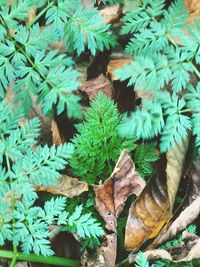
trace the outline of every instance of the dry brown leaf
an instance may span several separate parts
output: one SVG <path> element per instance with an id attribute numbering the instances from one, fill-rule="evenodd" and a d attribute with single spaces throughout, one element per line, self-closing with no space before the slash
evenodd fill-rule
<path id="1" fill-rule="evenodd" d="M 106 244 L 104 241 L 100 248 L 97 249 L 95 258 L 92 259 L 91 257 L 87 256 L 86 257 L 87 266 L 110 267 L 115 266 L 117 244 L 117 240 L 116 227 L 117 223 L 116 220 L 123 208 L 126 200 L 128 196 L 134 193 L 137 195 L 141 192 L 145 185 L 144 181 L 135 170 L 135 166 L 130 157 L 127 150 L 124 150 L 121 154 L 111 176 L 105 181 L 103 185 L 94 185 L 94 189 L 96 194 L 96 207 L 98 211 L 105 221 L 107 229 L 112 231 L 114 233 L 105 235 L 106 239 Z"/>
<path id="2" fill-rule="evenodd" d="M 191 189 L 189 193 L 189 204 L 191 204 L 196 198 L 200 196 L 200 156 L 198 156 L 192 163 L 189 169 L 188 174 L 191 181 Z"/>
<path id="3" fill-rule="evenodd" d="M 62 144 L 62 142 L 63 144 L 65 140 L 64 139 L 61 135 L 61 133 L 59 131 L 58 126 L 55 120 L 52 120 L 51 123 L 51 128 L 52 136 L 53 144 L 58 145 Z"/>
<path id="4" fill-rule="evenodd" d="M 112 81 L 115 81 L 119 79 L 114 75 L 114 71 L 118 69 L 123 67 L 124 65 L 128 64 L 133 60 L 129 59 L 112 59 L 114 60 L 110 60 L 108 65 L 107 68 L 107 72 Z"/>
<path id="5" fill-rule="evenodd" d="M 144 257 L 148 259 L 149 260 L 163 259 L 172 261 L 172 257 L 171 256 L 166 250 L 162 249 L 156 249 L 154 250 L 150 250 L 143 252 Z M 130 253 L 129 258 L 129 264 L 134 263 L 137 256 L 137 254 L 136 254 L 131 255 Z"/>
<path id="6" fill-rule="evenodd" d="M 129 195 L 134 194 L 139 195 L 145 186 L 145 182 L 139 175 L 135 170 L 135 166 L 130 157 L 127 150 L 124 150 L 121 154 L 115 167 L 113 172 L 110 177 L 105 181 L 103 185 L 95 185 L 94 188 L 96 195 L 96 207 L 98 211 L 105 221 L 106 223 L 106 228 L 115 232 L 116 230 L 116 220 L 123 208 L 126 200 Z"/>
<path id="7" fill-rule="evenodd" d="M 65 175 L 63 175 L 59 181 L 57 185 L 53 186 L 45 186 L 47 187 L 39 186 L 34 186 L 34 189 L 37 191 L 43 191 L 48 192 L 52 194 L 56 194 L 63 195 L 70 198 L 77 196 L 86 191 L 88 191 L 88 184 L 84 182 L 79 181 L 77 178 L 75 178 Z"/>
<path id="8" fill-rule="evenodd" d="M 196 244 L 192 247 L 187 256 L 183 259 L 181 260 L 184 261 L 190 261 L 197 258 L 200 258 L 200 238 L 199 238 Z"/>
<path id="9" fill-rule="evenodd" d="M 94 6 L 94 1 L 92 0 L 81 0 L 83 7 L 83 8 L 87 8 L 88 7 L 93 8 Z"/>
<path id="10" fill-rule="evenodd" d="M 143 253 L 144 257 L 148 259 L 148 260 L 152 260 L 161 259 L 168 260 L 172 261 L 172 258 L 169 252 L 165 250 L 161 249 L 153 249 L 155 250 L 151 250 L 145 251 Z M 116 267 L 129 266 L 131 264 L 135 263 L 136 258 L 138 254 L 136 253 L 137 254 L 130 253 L 126 259 L 120 263 L 115 266 Z"/>
<path id="11" fill-rule="evenodd" d="M 166 170 L 167 178 L 167 187 L 170 204 L 170 208 L 172 209 L 173 207 L 176 195 L 179 185 L 182 176 L 183 166 L 185 161 L 185 157 L 188 149 L 189 142 L 189 138 L 188 138 L 180 144 L 178 144 L 173 148 L 172 148 L 168 151 L 166 156 L 167 158 L 167 166 Z"/>
<path id="12" fill-rule="evenodd" d="M 91 59 L 89 57 L 82 59 L 82 60 L 75 64 L 75 66 L 76 70 L 80 73 L 79 74 L 78 80 L 81 86 L 82 85 L 87 81 L 87 73 L 88 67 L 89 67 L 91 63 Z"/>
<path id="13" fill-rule="evenodd" d="M 80 88 L 81 91 L 86 93 L 88 96 L 90 100 L 91 100 L 96 97 L 99 92 L 100 91 L 101 91 L 106 95 L 111 98 L 112 98 L 112 87 L 111 83 L 105 76 L 101 74 L 97 78 L 86 81 Z"/>
<path id="14" fill-rule="evenodd" d="M 193 14 L 194 13 L 195 13 L 200 11 L 200 1 L 198 0 L 185 0 L 185 2 L 187 6 Z"/>
<path id="15" fill-rule="evenodd" d="M 52 49 L 60 50 L 58 51 L 61 53 L 65 53 L 66 52 L 65 43 L 62 41 L 55 40 L 53 44 L 49 45 Z"/>
<path id="16" fill-rule="evenodd" d="M 104 17 L 104 23 L 107 24 L 111 24 L 119 21 L 122 14 L 122 10 L 120 4 L 115 4 L 117 5 L 108 6 L 101 10 L 100 11 L 100 15 Z"/>
<path id="17" fill-rule="evenodd" d="M 105 235 L 106 240 L 101 244 L 101 247 L 97 248 L 97 250 L 91 254 L 89 254 L 86 250 L 84 253 L 82 257 L 81 258 L 81 266 L 84 267 L 111 267 L 115 266 L 116 257 L 116 253 L 115 252 L 117 248 L 117 241 L 116 234 L 112 233 L 114 234 L 109 234 Z"/>
<path id="18" fill-rule="evenodd" d="M 154 242 L 155 242 L 156 246 L 163 243 L 164 242 L 171 239 L 179 232 L 183 230 L 190 224 L 199 216 L 200 212 L 200 197 L 198 197 L 195 201 L 184 210 L 180 213 L 179 217 L 174 221 L 166 232 L 167 233 L 158 236 Z"/>
<path id="19" fill-rule="evenodd" d="M 145 188 L 135 202 L 133 202 L 130 208 L 127 222 L 125 232 L 125 245 L 126 249 L 131 250 L 135 250 L 139 248 L 147 239 L 155 237 L 159 232 L 164 225 L 171 217 L 170 205 L 168 197 L 166 182 L 162 174 L 158 175 L 154 175 L 147 184 Z"/>
<path id="20" fill-rule="evenodd" d="M 28 17 L 26 21 L 26 25 L 30 24 L 34 19 L 36 17 L 36 13 L 37 9 L 34 5 L 29 11 L 28 9 Z"/>

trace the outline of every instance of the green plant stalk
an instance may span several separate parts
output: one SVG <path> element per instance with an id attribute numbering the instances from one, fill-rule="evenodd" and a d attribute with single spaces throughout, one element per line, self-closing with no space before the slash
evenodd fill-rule
<path id="1" fill-rule="evenodd" d="M 191 61 L 190 60 L 190 64 L 195 73 L 200 80 L 200 72 L 199 71 Z"/>
<path id="2" fill-rule="evenodd" d="M 180 111 L 179 114 L 190 112 L 194 112 L 193 111 L 192 109 L 184 109 Z"/>
<path id="3" fill-rule="evenodd" d="M 33 254 L 28 254 L 26 255 L 22 253 L 15 253 L 12 251 L 4 250 L 0 250 L 0 258 L 2 258 L 13 259 L 13 260 L 10 265 L 10 267 L 13 267 L 12 262 L 15 264 L 16 260 L 31 262 L 34 262 L 46 264 L 61 266 L 70 267 L 78 267 L 80 266 L 80 262 L 77 260 L 61 258 L 62 257 L 50 256 L 46 257 L 44 256 L 40 256 Z M 15 259 L 15 263 L 14 261 Z"/>
<path id="4" fill-rule="evenodd" d="M 17 259 L 17 254 L 15 254 L 15 256 L 13 258 L 9 267 L 14 267 L 16 263 Z"/>
<path id="5" fill-rule="evenodd" d="M 4 26 L 6 30 L 9 37 L 12 41 L 18 50 L 19 51 L 23 54 L 32 66 L 38 73 L 42 78 L 42 79 L 47 81 L 47 82 L 50 86 L 52 88 L 54 87 L 52 83 L 48 81 L 47 80 L 45 76 L 40 72 L 34 63 L 31 59 L 23 49 L 24 48 L 20 47 L 10 34 L 9 29 L 7 25 L 0 16 L 0 21 Z M 30 28 L 32 25 L 32 24 L 37 21 L 40 17 L 41 16 L 43 15 L 42 10 L 34 20 L 34 22 L 32 20 L 31 25 L 31 26 L 30 26 L 26 28 Z M 51 4 L 50 2 L 46 8 L 47 9 L 53 5 L 53 2 L 51 2 Z M 13 53 L 12 55 L 9 57 L 12 57 Z"/>
<path id="6" fill-rule="evenodd" d="M 11 188 L 11 194 L 10 192 L 11 196 L 11 204 L 12 214 L 15 209 L 15 197 L 14 192 Z M 6 160 L 7 168 L 9 172 L 11 171 L 9 159 L 9 158 L 6 154 Z M 17 247 L 13 242 L 13 247 L 14 253 L 17 253 Z M 12 222 L 14 226 L 15 223 L 15 219 L 16 218 L 12 217 Z M 10 177 L 10 182 L 12 185 L 12 180 Z M 14 265 L 11 265 L 11 267 L 14 266 L 15 264 L 14 262 Z"/>
<path id="7" fill-rule="evenodd" d="M 29 28 L 37 21 L 38 21 L 39 18 L 53 5 L 53 2 L 49 2 L 51 3 L 47 3 L 49 4 L 43 9 L 42 10 L 32 21 L 28 24 L 27 29 L 31 29 Z"/>

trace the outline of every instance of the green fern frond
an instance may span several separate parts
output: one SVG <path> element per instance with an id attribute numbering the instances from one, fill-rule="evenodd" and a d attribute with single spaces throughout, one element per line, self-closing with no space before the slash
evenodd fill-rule
<path id="1" fill-rule="evenodd" d="M 132 4 L 131 9 L 131 10 L 126 13 L 123 19 L 123 23 L 121 33 L 124 34 L 136 32 L 143 28 L 147 27 L 155 18 L 163 13 L 163 9 L 165 5 L 165 0 L 157 1 L 158 0 L 155 0 L 151 1 L 136 1 Z"/>
<path id="2" fill-rule="evenodd" d="M 183 0 L 176 0 L 171 3 L 168 9 L 164 11 L 164 17 L 162 21 L 166 26 L 168 30 L 173 36 L 181 36 L 182 30 L 183 27 L 187 25 L 187 19 L 189 16 L 187 12 L 186 6 Z M 180 32 L 180 35 L 179 34 Z"/>
<path id="3" fill-rule="evenodd" d="M 68 51 L 77 50 L 79 56 L 85 49 L 85 45 L 90 50 L 93 55 L 95 55 L 98 48 L 102 52 L 104 48 L 108 49 L 116 44 L 116 40 L 114 36 L 108 31 L 110 25 L 103 24 L 103 17 L 100 16 L 98 11 L 95 9 L 86 8 L 84 9 L 81 7 L 76 9 L 72 16 L 70 16 L 65 26 L 65 31 L 64 36 L 66 43 L 66 47 Z"/>
<path id="4" fill-rule="evenodd" d="M 68 159 L 72 156 L 73 152 L 73 147 L 71 143 L 66 145 L 61 145 L 57 147 L 53 146 L 50 149 L 46 144 L 44 147 L 38 146 L 35 152 L 30 149 L 26 151 L 25 155 L 19 160 L 14 163 L 13 168 L 13 173 L 12 175 L 13 179 L 17 179 L 18 177 L 23 180 L 29 179 L 32 184 L 46 186 L 55 184 L 60 175 L 59 171 L 64 168 Z"/>
<path id="5" fill-rule="evenodd" d="M 0 27 L 0 42 L 4 41 L 5 39 L 6 34 L 6 30 L 1 24 Z"/>
<path id="6" fill-rule="evenodd" d="M 186 103 L 183 99 L 179 99 L 177 95 L 173 94 L 175 95 L 170 96 L 170 94 L 166 92 L 164 92 L 156 95 L 157 99 L 161 103 L 164 110 L 164 113 L 167 117 L 166 121 L 161 137 L 161 145 L 160 143 L 161 151 L 163 152 L 167 151 L 171 146 L 175 146 L 176 143 L 181 143 L 182 140 L 186 139 L 188 132 L 191 128 L 192 127 L 190 118 L 187 116 L 182 114 L 186 105 Z"/>
<path id="7" fill-rule="evenodd" d="M 196 64 L 200 64 L 200 48 L 199 41 L 200 43 L 199 36 L 199 30 L 197 30 L 193 27 L 187 27 L 187 31 L 190 33 L 187 35 L 183 35 L 181 38 L 181 43 L 184 50 L 190 55 L 191 55 L 191 60 L 194 59 L 194 62 L 195 60 Z M 200 27 L 199 24 L 200 23 L 195 23 L 199 26 L 196 27 Z"/>
<path id="8" fill-rule="evenodd" d="M 2 139 L 6 134 L 10 134 L 12 130 L 14 130 L 18 124 L 19 121 L 23 118 L 24 118 L 24 113 L 22 107 L 15 108 L 14 113 L 11 106 L 9 105 L 4 101 L 0 101 L 0 139 Z"/>
<path id="9" fill-rule="evenodd" d="M 192 130 L 193 134 L 195 137 L 196 138 L 195 141 L 198 152 L 199 154 L 200 152 L 200 130 L 199 132 L 200 126 L 200 113 L 196 114 L 193 114 L 192 117 Z"/>
<path id="10" fill-rule="evenodd" d="M 46 23 L 46 25 L 51 25 L 53 30 L 54 29 L 57 33 L 58 32 L 60 38 L 62 38 L 64 34 L 64 28 L 69 16 L 76 10 L 77 6 L 81 5 L 81 1 L 77 0 L 59 0 L 54 2 L 54 5 L 50 7 L 47 11 L 45 15 Z M 57 2 L 57 6 L 56 3 L 56 2 Z"/>
<path id="11" fill-rule="evenodd" d="M 187 90 L 188 91 L 185 95 L 185 97 L 187 101 L 187 108 L 191 109 L 196 113 L 200 113 L 200 82 L 199 82 L 196 87 L 195 89 L 192 85 L 188 85 Z"/>
<path id="12" fill-rule="evenodd" d="M 23 45 L 27 54 L 27 55 L 35 57 L 38 51 L 46 49 L 49 49 L 48 45 L 54 43 L 58 38 L 58 36 L 55 31 L 53 31 L 51 27 L 47 27 L 41 31 L 41 30 L 38 23 L 33 25 L 29 30 L 25 26 L 21 25 L 18 26 L 16 32 L 13 37 L 16 41 Z"/>
<path id="13" fill-rule="evenodd" d="M 57 105 L 57 113 L 58 115 L 64 111 L 66 107 L 72 113 L 68 112 L 69 118 L 75 115 L 79 118 L 82 116 L 79 103 L 80 98 L 72 93 L 74 91 L 78 88 L 79 84 L 77 80 L 79 73 L 71 68 L 71 67 L 66 69 L 63 65 L 63 67 L 59 67 L 53 68 L 49 71 L 45 80 L 41 85 L 39 89 L 42 90 L 41 96 L 39 98 L 39 102 L 43 101 L 42 106 L 44 113 L 48 113 L 54 105 Z M 77 112 L 75 113 L 72 110 L 73 108 L 72 102 L 75 106 L 74 109 L 76 108 Z"/>
<path id="14" fill-rule="evenodd" d="M 9 62 L 9 58 L 5 57 L 0 54 L 0 97 L 2 98 L 4 96 L 4 92 L 7 88 L 12 82 L 15 77 L 15 70 L 11 63 Z"/>
<path id="15" fill-rule="evenodd" d="M 122 68 L 115 71 L 115 75 L 122 81 L 129 79 L 128 84 L 129 86 L 134 84 L 134 89 L 137 90 L 142 88 L 146 91 L 147 90 L 158 90 L 160 89 L 171 80 L 172 73 L 167 56 L 159 54 L 155 54 L 151 56 L 136 56 L 134 60 L 130 64 L 126 65 Z"/>
<path id="16" fill-rule="evenodd" d="M 126 53 L 131 55 L 136 54 L 144 54 L 150 51 L 153 53 L 161 51 L 161 50 L 166 48 L 169 43 L 166 32 L 167 32 L 167 30 L 165 26 L 156 22 L 151 22 L 149 26 L 149 29 L 143 28 L 145 29 L 140 30 L 140 32 L 134 35 L 134 38 L 132 38 L 126 47 L 125 51 Z"/>
<path id="17" fill-rule="evenodd" d="M 142 109 L 138 108 L 135 112 L 133 112 L 129 118 L 125 119 L 120 126 L 119 130 L 121 136 L 129 136 L 134 135 L 138 138 L 146 139 L 150 139 L 161 134 L 160 148 L 162 152 L 166 152 L 170 147 L 180 143 L 187 137 L 188 131 L 192 129 L 192 123 L 190 117 L 184 114 L 186 105 L 186 101 L 182 98 L 181 100 L 176 94 L 171 95 L 166 92 L 159 92 L 154 95 L 154 101 L 148 100 L 144 100 L 142 103 Z"/>
<path id="18" fill-rule="evenodd" d="M 10 158 L 10 159 L 15 160 L 22 156 L 27 150 L 30 146 L 30 145 L 34 145 L 37 142 L 36 139 L 37 138 L 39 133 L 40 123 L 39 119 L 35 118 L 25 123 L 26 124 L 19 127 L 18 127 L 14 130 L 10 131 L 10 135 L 4 140 L 5 144 L 5 149 L 4 154 Z"/>
<path id="19" fill-rule="evenodd" d="M 103 235 L 103 230 L 100 225 L 100 224 L 96 222 L 96 218 L 95 220 L 91 215 L 92 214 L 85 214 L 81 215 L 81 213 L 83 209 L 82 205 L 81 205 L 77 207 L 76 208 L 73 214 L 67 219 L 67 223 L 66 227 L 63 228 L 63 231 L 71 231 L 69 232 L 75 233 L 75 232 L 82 238 L 91 237 L 95 237 L 93 238 L 99 237 Z"/>
<path id="20" fill-rule="evenodd" d="M 95 182 L 97 178 L 102 179 L 109 177 L 120 154 L 121 150 L 126 149 L 132 150 L 135 146 L 134 142 L 136 138 L 120 138 L 118 131 L 118 127 L 123 117 L 118 112 L 116 104 L 106 96 L 100 92 L 96 98 L 91 103 L 91 107 L 87 111 L 85 117 L 87 121 L 78 127 L 78 133 L 72 141 L 75 147 L 75 152 L 70 161 L 70 165 L 72 169 L 73 174 L 85 180 L 91 184 Z"/>
<path id="21" fill-rule="evenodd" d="M 6 0 L 2 5 L 0 9 L 0 14 L 4 19 L 4 20 L 9 27 L 15 29 L 18 24 L 18 20 L 25 20 L 28 16 L 28 10 L 38 1 L 22 0 L 20 0 L 11 2 L 10 7 L 5 4 L 7 4 Z"/>
<path id="22" fill-rule="evenodd" d="M 156 151 L 155 146 L 154 144 L 145 144 L 143 143 L 136 148 L 134 156 L 134 162 L 136 165 L 136 169 L 142 177 L 149 176 L 153 173 L 153 170 L 152 163 L 156 161 L 159 157 Z"/>
<path id="23" fill-rule="evenodd" d="M 193 224 L 189 225 L 186 229 L 186 231 L 187 231 L 191 234 L 197 234 L 197 226 Z"/>
<path id="24" fill-rule="evenodd" d="M 0 119 L 1 123 L 0 132 L 0 153 L 2 166 L 0 169 L 0 199 L 1 203 L 0 210 L 0 245 L 3 246 L 7 241 L 11 241 L 13 245 L 21 249 L 24 254 L 28 254 L 33 251 L 37 255 L 49 256 L 54 254 L 50 246 L 50 242 L 49 238 L 51 234 L 48 227 L 53 223 L 63 226 L 68 226 L 68 231 L 79 234 L 82 239 L 97 238 L 103 234 L 103 230 L 98 222 L 93 218 L 91 214 L 82 214 L 82 207 L 76 209 L 73 215 L 65 211 L 66 203 L 66 199 L 62 197 L 55 198 L 45 202 L 44 207 L 38 207 L 33 205 L 38 196 L 33 185 L 40 185 L 42 186 L 55 184 L 61 175 L 59 171 L 63 170 L 74 152 L 74 147 L 70 143 L 58 146 L 54 145 L 50 147 L 46 145 L 43 147 L 39 146 L 32 148 L 36 143 L 36 139 L 39 134 L 39 121 L 36 117 L 25 123 L 20 122 L 24 115 L 21 108 L 14 108 L 3 101 L 0 101 L 0 108 L 1 114 Z M 10 196 L 12 204 L 8 200 L 8 196 Z"/>
<path id="25" fill-rule="evenodd" d="M 141 251 L 139 251 L 136 257 L 135 261 L 136 265 L 134 266 L 139 267 L 150 267 L 148 260 L 147 260 Z"/>
<path id="26" fill-rule="evenodd" d="M 192 127 L 191 122 L 191 121 L 188 116 L 183 115 L 175 114 L 176 113 L 172 114 L 168 117 L 164 128 L 162 134 L 161 138 L 161 142 L 160 147 L 162 152 L 164 152 L 168 151 L 170 147 L 175 146 L 176 143 L 179 144 L 184 140 L 187 138 L 188 132 L 191 128 Z"/>
<path id="27" fill-rule="evenodd" d="M 194 137 L 195 135 L 196 141 L 195 139 L 197 150 L 198 148 L 198 153 L 200 153 L 200 130 L 199 132 L 200 126 L 200 81 L 195 88 L 191 85 L 190 85 L 187 87 L 188 93 L 185 94 L 185 97 L 187 101 L 187 108 L 193 113 L 191 118 L 192 124 L 192 130 Z"/>
<path id="28" fill-rule="evenodd" d="M 59 50 L 55 50 L 49 51 L 47 54 L 45 50 L 43 50 L 36 53 L 34 60 L 34 64 L 41 74 L 45 75 L 48 73 L 49 69 L 60 65 L 64 65 L 67 67 L 71 67 L 74 63 L 72 59 L 73 58 L 68 57 L 67 58 L 65 54 L 59 54 Z"/>
<path id="29" fill-rule="evenodd" d="M 62 54 L 58 55 L 56 50 L 49 52 L 46 56 L 44 51 L 38 52 L 35 56 L 34 67 L 24 66 L 18 67 L 16 72 L 17 80 L 14 85 L 14 89 L 17 93 L 15 100 L 15 102 L 21 102 L 27 113 L 30 109 L 31 105 L 31 92 L 34 94 L 38 94 L 38 103 L 42 103 L 43 112 L 46 114 L 52 110 L 53 106 L 56 106 L 58 115 L 62 112 L 67 108 L 67 113 L 69 117 L 74 117 L 78 118 L 82 117 L 82 113 L 80 109 L 79 96 L 74 95 L 74 91 L 78 88 L 79 84 L 77 80 L 79 73 L 70 66 L 74 63 L 71 59 Z M 60 67 L 56 66 L 60 65 Z"/>
<path id="30" fill-rule="evenodd" d="M 144 100 L 143 103 L 143 108 L 141 109 L 137 108 L 135 112 L 131 114 L 131 116 L 124 120 L 121 124 L 119 128 L 119 132 L 121 136 L 136 136 L 137 138 L 141 138 L 148 139 L 152 138 L 160 133 L 164 125 L 163 113 L 161 105 L 159 103 L 153 102 L 150 100 Z"/>

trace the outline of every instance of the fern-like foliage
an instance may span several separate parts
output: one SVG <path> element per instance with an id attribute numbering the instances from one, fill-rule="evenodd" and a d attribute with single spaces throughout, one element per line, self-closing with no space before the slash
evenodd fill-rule
<path id="1" fill-rule="evenodd" d="M 139 251 L 136 257 L 135 261 L 136 265 L 134 266 L 139 267 L 150 267 L 150 265 L 148 261 L 145 257 L 143 253 L 140 251 Z"/>
<path id="2" fill-rule="evenodd" d="M 156 151 L 154 144 L 145 144 L 143 143 L 136 148 L 134 155 L 134 160 L 133 160 L 136 165 L 136 169 L 142 177 L 149 176 L 153 173 L 153 170 L 152 163 L 156 161 L 159 157 Z"/>
<path id="3" fill-rule="evenodd" d="M 143 1 L 137 0 L 127 6 L 130 8 L 128 12 L 125 15 L 123 19 L 123 24 L 121 32 L 124 34 L 136 32 L 140 31 L 140 29 L 145 27 L 148 26 L 153 19 L 162 14 L 164 6 L 165 0 L 157 1 Z"/>
<path id="4" fill-rule="evenodd" d="M 68 55 L 77 50 L 78 56 L 87 49 L 95 56 L 97 50 L 103 51 L 104 49 L 108 49 L 116 44 L 116 40 L 109 30 L 110 25 L 104 24 L 103 19 L 96 8 L 83 8 L 80 0 L 76 0 L 40 1 L 20 0 L 18 1 L 11 1 L 8 5 L 6 1 L 1 2 L 0 11 L 0 96 L 2 99 L 6 91 L 11 84 L 16 95 L 15 101 L 23 105 L 26 112 L 30 111 L 32 99 L 32 95 L 38 95 L 38 101 L 42 106 L 44 114 L 52 115 L 54 109 L 59 114 L 63 112 L 67 112 L 68 117 L 81 118 L 82 116 L 81 106 L 79 102 L 80 98 L 76 92 L 79 86 L 77 79 L 79 74 L 73 67 L 74 62 Z M 37 7 L 37 10 L 41 10 L 33 20 L 27 24 L 28 11 L 34 6 Z M 65 51 L 62 53 L 52 48 L 58 40 L 65 44 Z M 44 26 L 42 21 L 38 22 L 41 16 L 44 16 Z"/>
<path id="5" fill-rule="evenodd" d="M 171 147 L 187 138 L 188 131 L 192 130 L 193 134 L 196 138 L 196 146 L 199 153 L 199 96 L 200 98 L 199 83 L 197 85 L 191 85 L 191 74 L 195 75 L 198 80 L 200 77 L 200 73 L 198 70 L 200 46 L 200 41 L 199 37 L 200 25 L 198 20 L 193 27 L 187 21 L 188 14 L 183 1 L 179 0 L 175 1 L 169 6 L 168 10 L 163 9 L 165 1 L 147 1 L 135 1 L 135 5 L 131 8 L 124 17 L 124 25 L 122 29 L 122 33 L 133 33 L 133 37 L 128 44 L 125 51 L 130 54 L 134 54 L 134 60 L 115 72 L 121 81 L 128 80 L 128 85 L 134 85 L 135 90 L 141 89 L 145 91 L 152 90 L 151 98 L 142 101 L 142 107 L 135 110 L 135 112 L 125 119 L 120 127 L 120 132 L 123 137 L 133 135 L 143 139 L 150 139 L 155 137 L 161 135 L 160 147 L 162 152 L 166 152 Z M 173 88 L 169 91 L 166 86 Z M 153 14 L 148 10 L 154 10 Z"/>
<path id="6" fill-rule="evenodd" d="M 62 226 L 66 226 L 68 231 L 76 233 L 82 238 L 97 238 L 103 234 L 102 228 L 90 214 L 82 214 L 82 206 L 77 207 L 74 213 L 65 212 L 66 202 L 66 198 L 63 197 L 53 198 L 45 203 L 43 208 L 35 206 L 34 203 L 38 196 L 34 189 L 33 185 L 54 185 L 60 176 L 59 171 L 64 169 L 72 155 L 74 150 L 73 145 L 69 143 L 56 147 L 40 146 L 36 146 L 39 133 L 40 124 L 39 120 L 35 118 L 29 121 L 23 121 L 24 115 L 20 107 L 16 109 L 1 100 L 0 105 L 1 116 L 0 114 L 0 159 L 1 163 L 0 172 L 0 199 L 1 203 L 0 210 L 0 246 L 4 245 L 6 241 L 12 241 L 13 245 L 21 248 L 22 252 L 27 254 L 32 251 L 37 254 L 48 256 L 53 254 L 50 244 L 49 237 L 50 235 L 49 226 L 54 223 Z"/>
<path id="7" fill-rule="evenodd" d="M 111 173 L 116 162 L 120 154 L 121 150 L 125 149 L 133 150 L 135 147 L 134 138 L 121 138 L 118 133 L 118 127 L 123 117 L 118 112 L 116 104 L 101 92 L 100 92 L 96 98 L 91 103 L 91 107 L 87 109 L 86 118 L 86 122 L 78 126 L 78 133 L 72 141 L 75 147 L 75 151 L 70 161 L 70 165 L 75 176 L 81 177 L 89 183 L 91 184 L 95 182 L 97 178 L 102 179 L 108 178 Z"/>
<path id="8" fill-rule="evenodd" d="M 192 118 L 187 113 L 188 109 L 187 108 L 188 104 L 184 98 L 179 99 L 178 95 L 175 94 L 171 95 L 167 92 L 160 92 L 154 95 L 155 100 L 144 100 L 142 109 L 138 108 L 130 117 L 121 124 L 120 128 L 120 132 L 122 136 L 131 135 L 135 136 L 135 135 L 139 138 L 146 138 L 148 139 L 161 134 L 161 140 L 160 147 L 162 152 L 166 151 L 177 143 L 179 143 L 187 137 L 187 131 L 193 129 L 192 124 Z M 151 109 L 156 110 L 158 113 L 153 113 Z M 136 126 L 135 122 L 138 122 Z M 156 106 L 158 106 L 157 110 Z"/>
<path id="9" fill-rule="evenodd" d="M 74 212 L 67 220 L 66 226 L 63 229 L 63 231 L 67 231 L 66 230 L 72 233 L 77 233 L 80 237 L 84 239 L 89 237 L 90 238 L 94 238 L 92 239 L 99 237 L 103 235 L 103 230 L 100 225 L 100 224 L 95 221 L 97 220 L 93 218 L 90 213 L 85 214 L 81 214 L 83 209 L 83 206 L 81 205 L 77 207 Z"/>
<path id="10" fill-rule="evenodd" d="M 75 13 L 70 17 L 65 26 L 65 37 L 67 50 L 72 51 L 76 49 L 79 56 L 85 49 L 85 45 L 87 44 L 87 47 L 90 51 L 95 56 L 97 48 L 102 52 L 104 48 L 108 49 L 116 44 L 116 39 L 111 33 L 107 31 L 110 25 L 103 25 L 103 17 L 99 16 L 98 12 L 95 8 L 93 9 L 87 8 L 83 9 L 81 8 L 76 9 Z M 77 36 L 81 36 L 78 39 Z"/>

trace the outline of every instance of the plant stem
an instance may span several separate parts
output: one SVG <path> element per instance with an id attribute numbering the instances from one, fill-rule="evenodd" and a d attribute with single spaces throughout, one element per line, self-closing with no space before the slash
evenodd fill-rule
<path id="1" fill-rule="evenodd" d="M 200 80 L 200 72 L 199 71 L 191 61 L 190 60 L 190 64 L 195 73 Z"/>
<path id="2" fill-rule="evenodd" d="M 11 196 L 11 204 L 12 214 L 15 209 L 15 198 L 14 191 L 12 189 L 12 178 L 10 178 L 11 190 L 10 192 Z M 6 161 L 8 172 L 9 174 L 11 170 L 9 158 L 6 154 Z M 13 247 L 14 253 L 17 253 L 17 246 L 13 244 Z M 15 219 L 16 218 L 12 217 L 12 225 L 16 224 L 15 223 Z M 16 259 L 15 260 L 16 262 Z"/>
<path id="3" fill-rule="evenodd" d="M 9 267 L 14 267 L 17 260 L 17 256 L 19 255 L 15 254 L 13 258 Z"/>
<path id="4" fill-rule="evenodd" d="M 0 258 L 4 258 L 13 259 L 10 265 L 10 267 L 11 267 L 15 266 L 11 264 L 14 262 L 15 264 L 14 260 L 15 258 L 15 261 L 18 260 L 30 262 L 34 262 L 52 265 L 70 267 L 78 267 L 80 266 L 80 262 L 77 260 L 61 258 L 62 257 L 48 256 L 49 257 L 34 255 L 36 254 L 30 254 L 26 255 L 22 253 L 15 253 L 11 251 L 4 250 L 0 250 Z"/>
<path id="5" fill-rule="evenodd" d="M 193 112 L 193 110 L 191 109 L 184 109 L 179 112 L 180 114 L 189 112 Z"/>
<path id="6" fill-rule="evenodd" d="M 31 22 L 27 25 L 27 29 L 31 29 L 30 28 L 45 12 L 53 5 L 53 2 L 49 2 L 51 3 L 47 3 L 49 4 L 43 9 L 42 10 Z"/>

